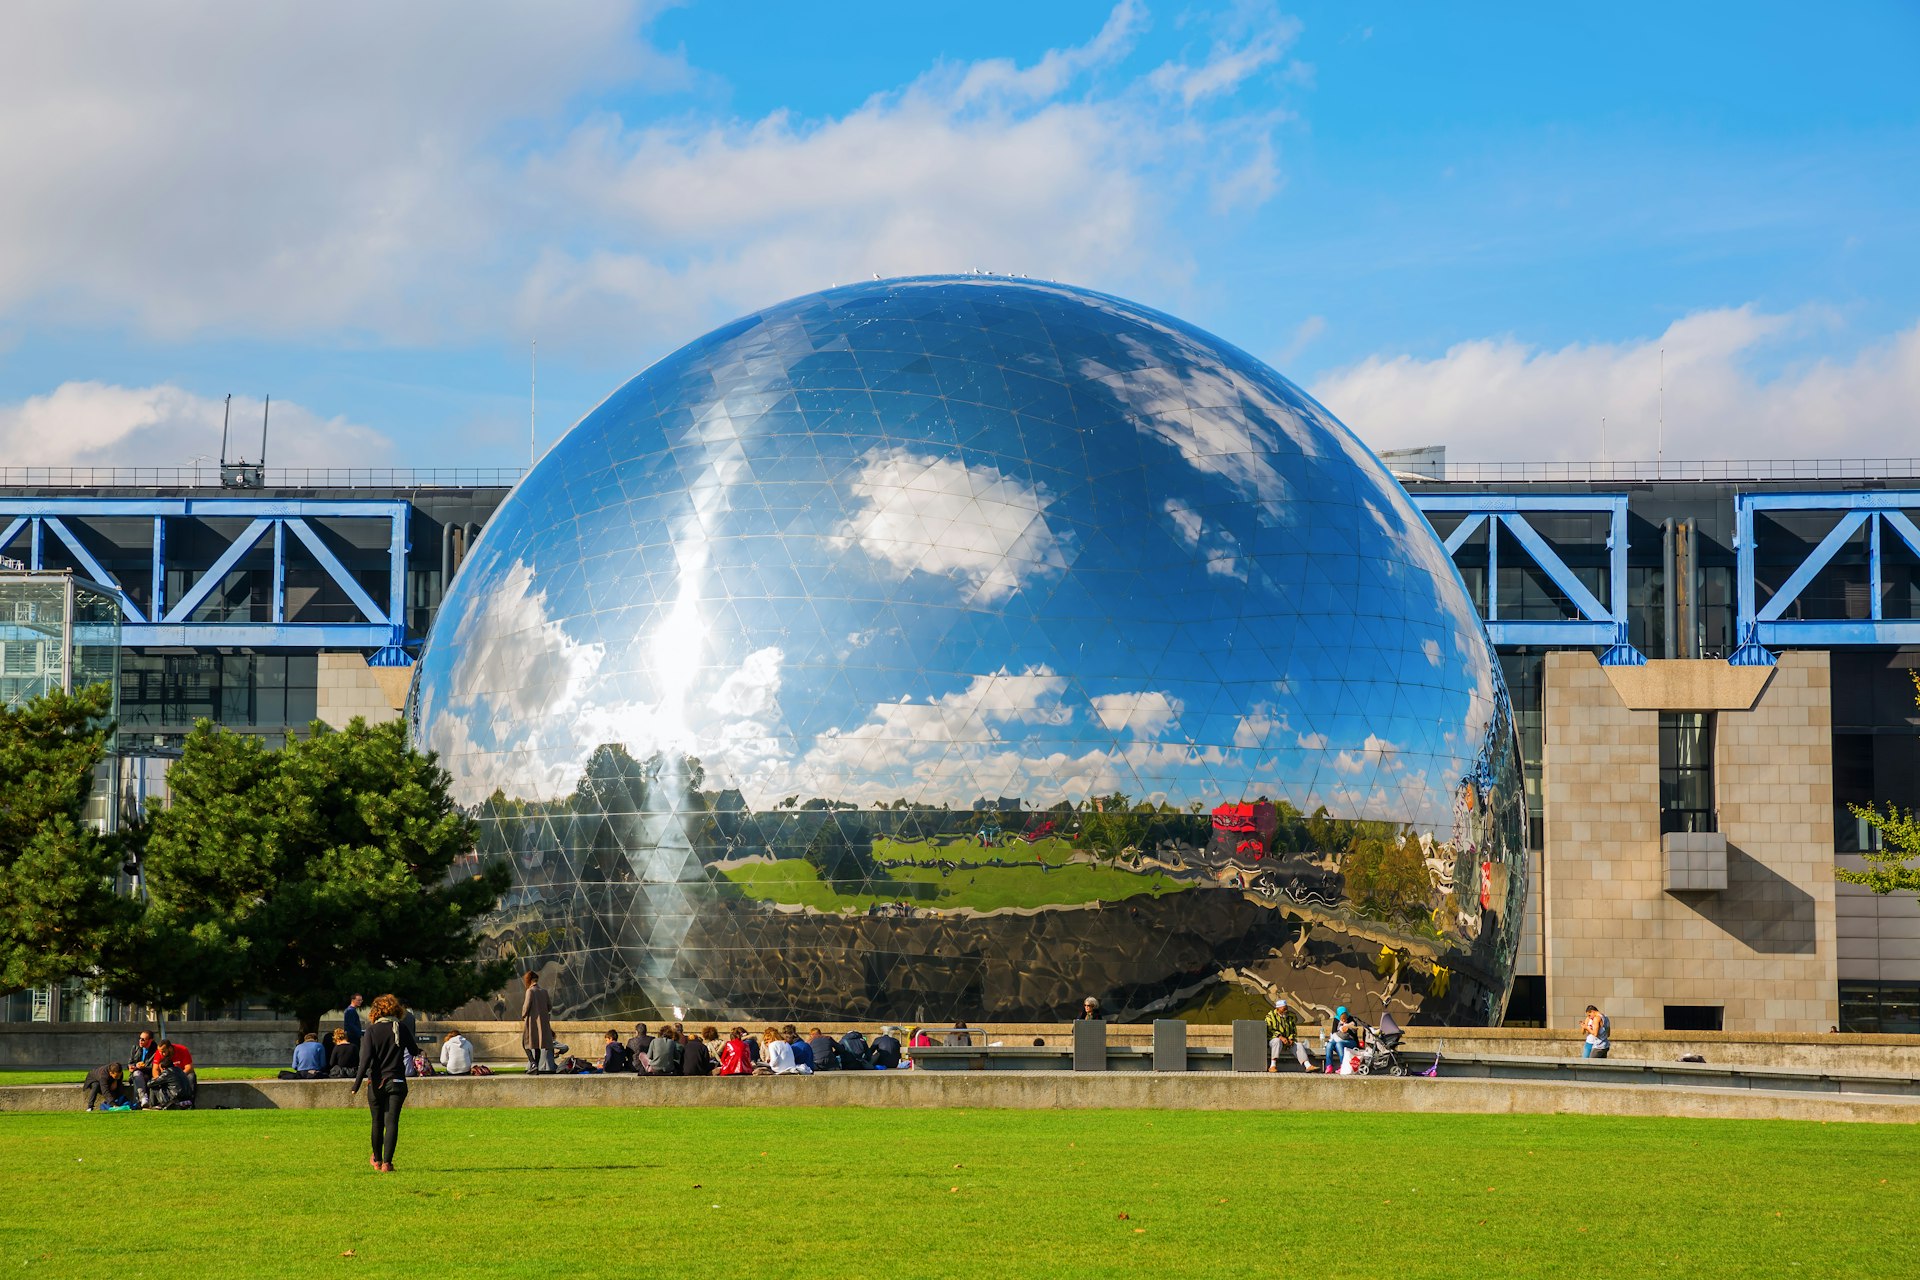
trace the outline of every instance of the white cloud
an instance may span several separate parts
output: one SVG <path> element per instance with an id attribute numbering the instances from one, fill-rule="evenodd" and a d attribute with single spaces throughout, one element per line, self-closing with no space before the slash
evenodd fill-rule
<path id="1" fill-rule="evenodd" d="M 1593 460 L 1601 457 L 1601 418 L 1606 417 L 1608 457 L 1651 461 L 1660 449 L 1661 353 L 1664 347 L 1664 456 L 1668 459 L 1882 456 L 1903 457 L 1915 453 L 1914 421 L 1920 409 L 1920 324 L 1868 345 L 1850 356 L 1802 362 L 1768 378 L 1754 372 L 1755 357 L 1820 323 L 1815 313 L 1770 314 L 1749 306 L 1696 313 L 1674 323 L 1663 334 L 1626 343 L 1575 344 L 1549 351 L 1507 338 L 1461 343 L 1434 360 L 1379 355 L 1318 380 L 1312 392 L 1376 449 L 1444 442 L 1455 460 Z"/>
<path id="2" fill-rule="evenodd" d="M 548 617 L 546 590 L 533 590 L 533 570 L 517 559 L 459 621 L 451 641 L 458 651 L 451 670 L 451 697 L 464 703 L 481 699 L 497 720 L 518 721 L 561 716 L 580 705 L 605 656 L 604 645 L 579 643 L 568 635 L 563 624 Z"/>
<path id="3" fill-rule="evenodd" d="M 1178 96 L 1188 108 L 1200 100 L 1234 92 L 1252 77 L 1277 65 L 1304 28 L 1298 19 L 1281 15 L 1272 4 L 1246 5 L 1223 25 L 1205 56 L 1196 65 L 1180 60 L 1161 65 L 1147 79 L 1156 90 Z"/>
<path id="4" fill-rule="evenodd" d="M 1003 58 L 934 66 L 838 115 L 728 117 L 708 107 L 715 96 L 663 101 L 709 81 L 646 39 L 656 0 L 588 0 L 560 7 L 428 0 L 400 9 L 352 0 L 321 9 L 186 2 L 161 8 L 123 2 L 92 6 L 32 5 L 11 14 L 0 52 L 0 316 L 31 313 L 37 323 L 125 323 L 162 335 L 351 333 L 417 342 L 540 334 L 582 343 L 665 341 L 789 295 L 868 276 L 985 269 L 1119 285 L 1180 279 L 1166 225 L 1188 192 L 1211 192 L 1216 204 L 1260 202 L 1276 185 L 1275 114 L 1246 112 L 1234 96 L 1252 72 L 1271 65 L 1277 25 L 1226 25 L 1202 59 L 1152 79 L 1120 69 L 1146 19 L 1140 0 L 1122 0 L 1085 42 L 1050 50 L 1024 66 Z"/>
<path id="5" fill-rule="evenodd" d="M 173 336 L 212 327 L 281 332 L 366 324 L 393 334 L 433 331 L 473 289 L 507 229 L 543 216 L 515 177 L 509 127 L 522 145 L 537 140 L 576 95 L 615 83 L 635 87 L 684 85 L 686 72 L 636 38 L 643 9 L 628 0 L 589 0 L 557 7 L 430 0 L 400 7 L 355 0 L 319 7 L 187 3 L 14 6 L 0 48 L 0 172 L 8 176 L 0 213 L 0 310 L 33 304 L 37 318 L 117 321 L 129 315 L 142 327 Z"/>
<path id="6" fill-rule="evenodd" d="M 1437 667 L 1442 666 L 1442 655 L 1440 646 L 1436 640 L 1430 638 L 1423 641 L 1421 647 L 1423 653 L 1430 665 Z"/>
<path id="7" fill-rule="evenodd" d="M 737 670 L 729 674 L 709 700 L 709 708 L 724 716 L 755 717 L 764 715 L 774 704 L 781 686 L 781 666 L 785 654 L 779 647 L 767 647 L 751 653 Z"/>
<path id="8" fill-rule="evenodd" d="M 1287 716 L 1269 704 L 1258 704 L 1238 719 L 1232 745 L 1245 750 L 1265 747 L 1273 733 L 1285 733 L 1289 729 Z"/>
<path id="9" fill-rule="evenodd" d="M 1089 698 L 1096 716 L 1103 727 L 1112 732 L 1125 731 L 1140 739 L 1155 738 L 1180 715 L 1184 705 L 1180 700 L 1160 691 L 1149 690 L 1140 692 L 1099 695 Z"/>
<path id="10" fill-rule="evenodd" d="M 134 388 L 94 382 L 66 382 L 47 394 L 0 406 L 0 453 L 7 465 L 37 467 L 106 466 L 201 467 L 210 483 L 216 478 L 225 403 L 168 384 Z M 324 420 L 296 403 L 276 401 L 272 407 L 267 452 L 271 467 L 381 467 L 392 462 L 393 442 L 377 431 L 336 418 Z M 233 428 L 229 456 L 257 460 L 260 451 L 261 401 L 236 396 L 232 408 Z"/>
<path id="11" fill-rule="evenodd" d="M 1329 741 L 1325 734 L 1317 733 L 1297 735 L 1296 742 L 1301 749 L 1311 751 L 1320 751 L 1326 748 Z"/>
<path id="12" fill-rule="evenodd" d="M 1400 750 L 1395 744 L 1370 733 L 1359 749 L 1342 751 L 1337 754 L 1333 762 L 1335 768 L 1344 773 L 1356 774 L 1370 766 L 1389 772 L 1398 767 L 1397 756 Z"/>
<path id="13" fill-rule="evenodd" d="M 1227 577 L 1243 582 L 1248 580 L 1248 569 L 1237 539 L 1224 529 L 1207 530 L 1201 513 L 1180 498 L 1167 498 L 1162 508 L 1173 523 L 1177 535 L 1182 543 L 1202 556 L 1207 574 Z"/>
<path id="14" fill-rule="evenodd" d="M 1052 500 L 1044 485 L 1028 485 L 990 465 L 915 453 L 903 447 L 870 449 L 849 489 L 860 505 L 837 530 L 837 536 L 852 542 L 902 577 L 914 572 L 957 576 L 969 583 L 982 602 L 1003 598 L 1031 577 L 1065 569 L 1072 549 L 1071 535 L 1049 526 L 1045 514 Z"/>

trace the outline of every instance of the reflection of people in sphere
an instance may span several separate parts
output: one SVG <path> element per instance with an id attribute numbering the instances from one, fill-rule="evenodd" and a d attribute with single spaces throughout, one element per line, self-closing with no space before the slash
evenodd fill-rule
<path id="1" fill-rule="evenodd" d="M 1100 1015 L 1098 1001 L 1093 997 L 1089 996 L 1084 1000 L 1082 1013 L 1077 1020 L 1086 1020 L 1097 1021 L 1102 1020 Z"/>

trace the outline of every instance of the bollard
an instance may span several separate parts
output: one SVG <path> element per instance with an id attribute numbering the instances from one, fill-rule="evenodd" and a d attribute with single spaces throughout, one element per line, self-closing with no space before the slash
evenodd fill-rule
<path id="1" fill-rule="evenodd" d="M 1264 1022 L 1252 1020 L 1235 1020 L 1232 1024 L 1232 1069 L 1236 1072 L 1263 1072 L 1268 1064 L 1268 1039 Z"/>
<path id="2" fill-rule="evenodd" d="M 1187 1023 L 1178 1019 L 1161 1019 L 1153 1022 L 1153 1071 L 1182 1072 L 1188 1070 L 1187 1047 Z"/>
<path id="3" fill-rule="evenodd" d="M 1072 1069 L 1076 1071 L 1107 1071 L 1107 1027 L 1103 1020 L 1081 1020 L 1073 1023 L 1073 1046 Z"/>

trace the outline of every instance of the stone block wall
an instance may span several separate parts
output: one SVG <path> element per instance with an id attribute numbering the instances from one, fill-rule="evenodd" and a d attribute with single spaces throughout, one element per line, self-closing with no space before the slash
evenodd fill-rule
<path id="1" fill-rule="evenodd" d="M 1547 655 L 1544 685 L 1545 847 L 1542 880 L 1549 1027 L 1572 1028 L 1589 1002 L 1607 1011 L 1617 1032 L 1660 1030 L 1669 1005 L 1722 1006 L 1728 1032 L 1817 1032 L 1837 1022 L 1837 999 L 1829 667 L 1825 653 L 1784 653 L 1769 679 L 1738 686 L 1724 678 L 1725 663 L 1663 664 L 1659 700 L 1676 709 L 1714 710 L 1715 792 L 1719 830 L 1727 837 L 1727 889 L 1709 892 L 1668 892 L 1660 835 L 1658 709 L 1633 687 L 1634 708 L 1591 653 L 1564 652 Z M 1679 665 L 1697 665 L 1702 677 L 1691 687 Z"/>
<path id="2" fill-rule="evenodd" d="M 370 667 L 363 655 L 357 652 L 335 652 L 318 654 L 317 689 L 317 714 L 319 719 L 336 728 L 342 728 L 357 716 L 372 724 L 400 718 L 413 669 Z"/>

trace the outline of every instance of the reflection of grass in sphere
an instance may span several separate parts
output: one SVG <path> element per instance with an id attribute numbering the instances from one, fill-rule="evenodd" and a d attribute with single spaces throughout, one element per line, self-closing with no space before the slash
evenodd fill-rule
<path id="1" fill-rule="evenodd" d="M 1109 867 L 1081 864 L 1061 865 L 1045 872 L 1035 865 L 981 868 L 965 884 L 958 884 L 935 866 L 898 866 L 890 869 L 891 882 L 875 886 L 880 892 L 862 892 L 850 884 L 836 885 L 821 881 L 814 867 L 796 858 L 773 863 L 755 863 L 727 870 L 724 875 L 751 898 L 829 911 L 863 911 L 877 904 L 902 902 L 936 910 L 1023 908 L 1072 905 L 1096 901 L 1116 901 L 1140 895 L 1159 896 L 1187 887 Z"/>

